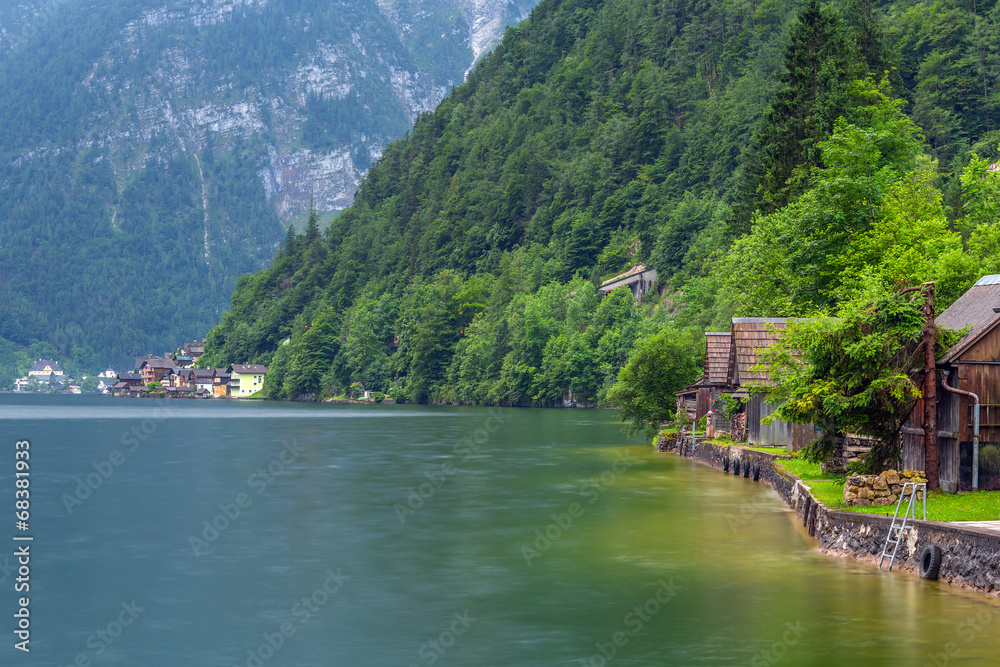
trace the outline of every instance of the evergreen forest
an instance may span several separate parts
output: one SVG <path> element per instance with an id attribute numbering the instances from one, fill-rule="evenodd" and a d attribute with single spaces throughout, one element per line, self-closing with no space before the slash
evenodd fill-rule
<path id="1" fill-rule="evenodd" d="M 996 166 L 1000 136 L 1000 4 L 973 0 L 891 1 L 544 0 L 434 111 L 422 115 L 405 138 L 390 145 L 367 175 L 352 205 L 322 234 L 313 215 L 303 234 L 288 233 L 272 266 L 239 279 L 224 321 L 209 336 L 205 364 L 268 363 L 265 393 L 271 398 L 298 399 L 348 394 L 359 383 L 403 401 L 514 405 L 616 404 L 637 381 L 668 394 L 698 375 L 705 330 L 727 330 L 732 316 L 795 316 L 837 312 L 844 304 L 924 281 L 937 280 L 938 308 L 946 307 L 982 274 L 1000 272 L 1000 174 Z M 660 284 L 639 303 L 624 289 L 599 297 L 600 283 L 640 263 L 657 269 Z M 655 361 L 656 377 L 639 373 L 642 359 Z"/>

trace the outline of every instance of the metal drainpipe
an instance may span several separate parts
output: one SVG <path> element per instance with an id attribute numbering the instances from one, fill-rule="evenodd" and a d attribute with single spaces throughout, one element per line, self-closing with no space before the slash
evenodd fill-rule
<path id="1" fill-rule="evenodd" d="M 951 387 L 948 384 L 949 371 L 943 371 L 943 375 L 942 388 L 951 393 L 968 396 L 972 398 L 974 402 L 973 447 L 972 474 L 972 491 L 978 491 L 978 467 L 980 424 L 980 402 L 979 397 L 975 393 Z"/>

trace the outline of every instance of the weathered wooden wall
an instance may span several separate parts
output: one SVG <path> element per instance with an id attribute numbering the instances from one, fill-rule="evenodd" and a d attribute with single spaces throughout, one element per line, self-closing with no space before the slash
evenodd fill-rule
<path id="1" fill-rule="evenodd" d="M 769 424 L 761 423 L 763 418 L 773 412 L 774 408 L 761 394 L 752 397 L 746 407 L 748 442 L 759 446 L 780 447 L 786 447 L 792 451 L 796 451 L 808 445 L 819 436 L 812 425 L 793 424 L 779 420 L 775 420 Z"/>

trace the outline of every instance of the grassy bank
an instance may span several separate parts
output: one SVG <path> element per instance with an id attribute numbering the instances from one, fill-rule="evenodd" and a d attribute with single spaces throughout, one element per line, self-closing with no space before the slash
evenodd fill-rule
<path id="1" fill-rule="evenodd" d="M 816 499 L 832 509 L 890 516 L 895 512 L 895 504 L 888 506 L 847 506 L 843 504 L 844 476 L 822 473 L 820 465 L 801 458 L 794 458 L 785 460 L 776 461 L 775 465 L 796 476 L 809 488 Z M 975 521 L 1000 520 L 1000 491 L 952 494 L 937 491 L 929 493 L 927 503 L 927 519 L 937 521 Z M 917 509 L 918 518 L 922 518 L 923 507 L 921 502 Z"/>

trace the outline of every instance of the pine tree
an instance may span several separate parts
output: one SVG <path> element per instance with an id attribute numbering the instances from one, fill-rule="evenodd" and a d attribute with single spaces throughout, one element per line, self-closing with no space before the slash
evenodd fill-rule
<path id="1" fill-rule="evenodd" d="M 307 226 L 305 237 L 305 244 L 306 248 L 311 247 L 313 243 L 320 238 L 320 232 L 318 226 L 319 217 L 315 207 L 314 201 L 310 198 L 310 202 Z"/>
<path id="2" fill-rule="evenodd" d="M 876 9 L 875 0 L 848 0 L 845 5 L 845 20 L 853 35 L 859 56 L 872 76 L 878 80 L 888 72 L 894 72 L 892 53 L 887 43 L 884 24 Z M 895 87 L 901 82 L 897 73 L 891 79 Z"/>
<path id="3" fill-rule="evenodd" d="M 289 224 L 286 231 L 286 235 L 276 259 L 284 257 L 294 257 L 296 252 L 296 236 L 293 224 Z"/>
<path id="4" fill-rule="evenodd" d="M 730 224 L 731 229 L 738 234 L 746 232 L 753 213 L 758 210 L 769 213 L 781 208 L 807 189 L 811 167 L 822 166 L 818 143 L 831 135 L 835 119 L 851 109 L 850 82 L 864 75 L 862 62 L 848 30 L 834 9 L 820 4 L 819 0 L 809 0 L 790 29 L 781 78 L 786 87 L 779 91 L 761 121 L 748 160 Z"/>

